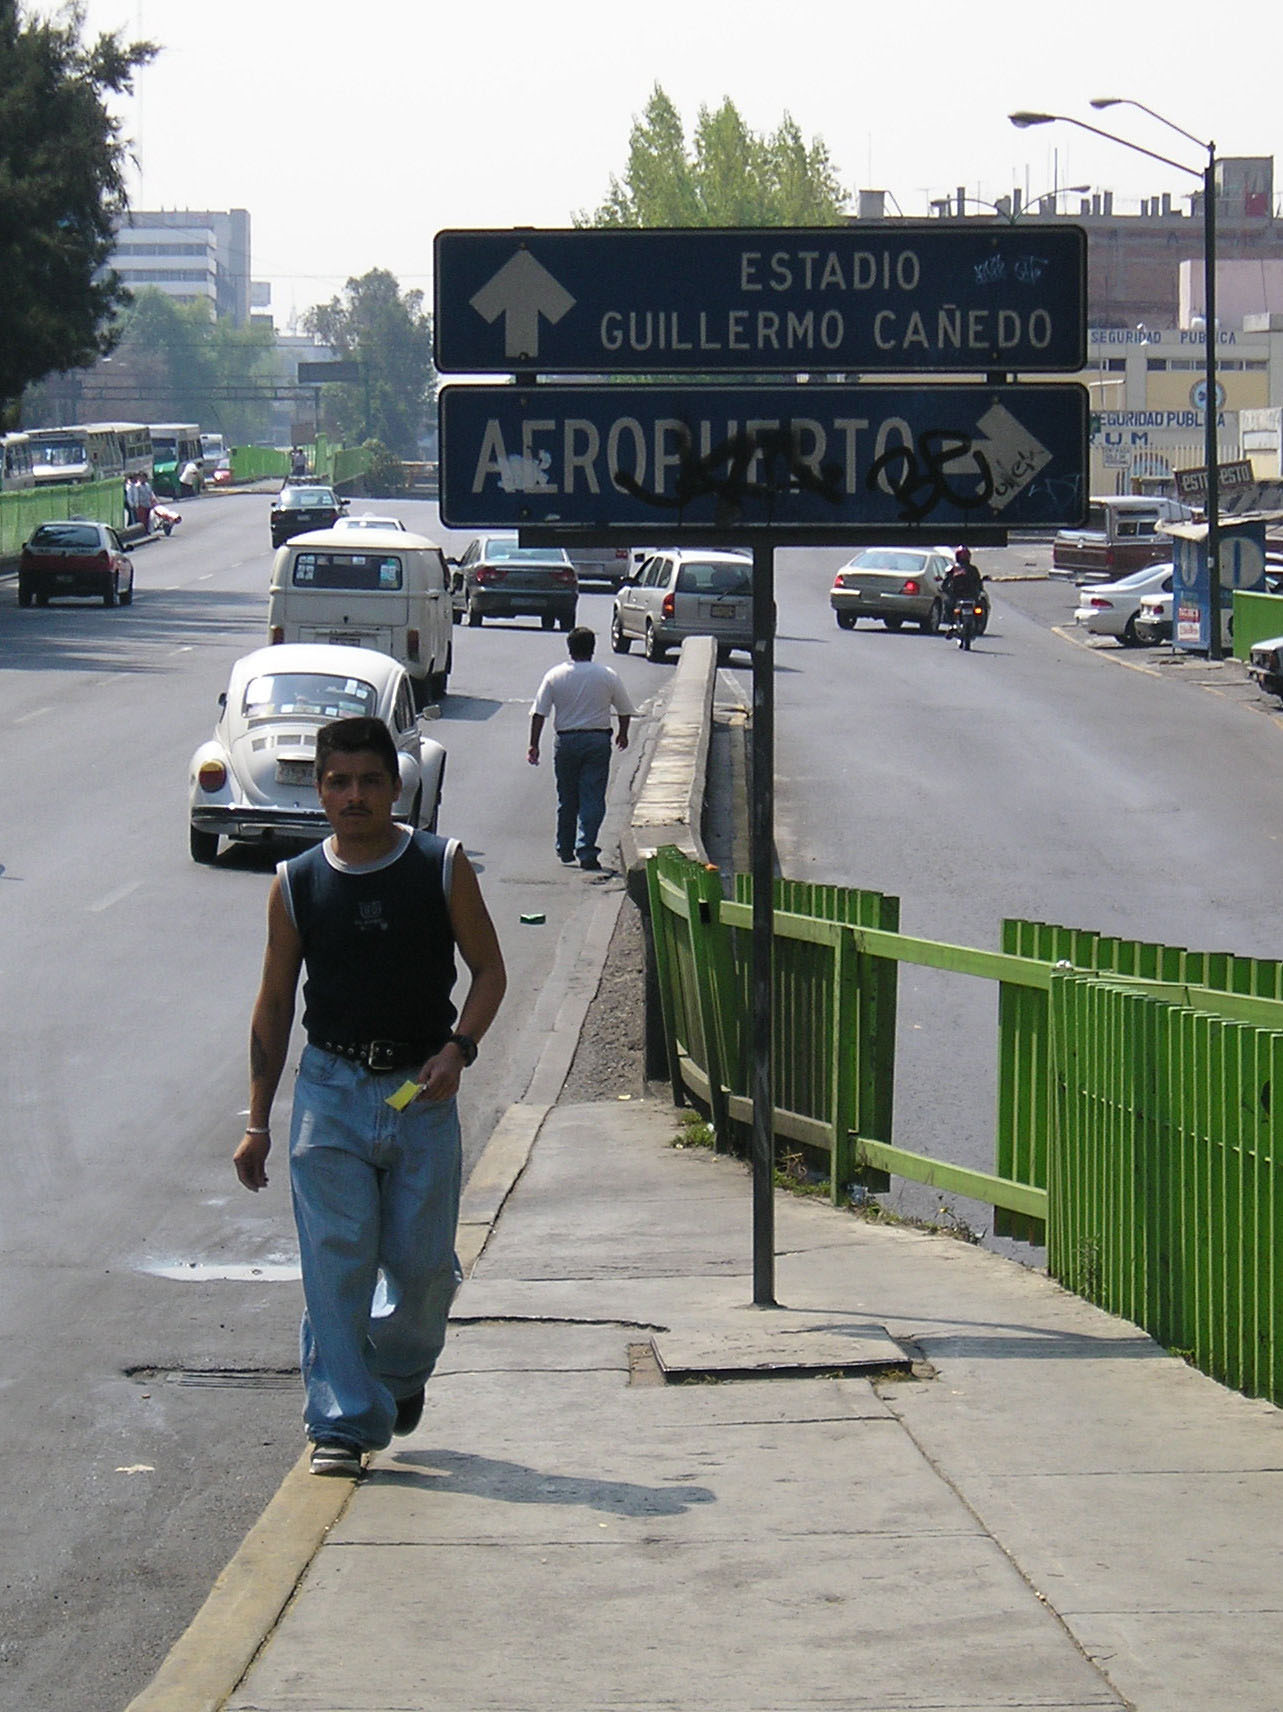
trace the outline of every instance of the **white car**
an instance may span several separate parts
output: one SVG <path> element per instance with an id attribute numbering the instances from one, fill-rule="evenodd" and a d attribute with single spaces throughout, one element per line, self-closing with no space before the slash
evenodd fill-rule
<path id="1" fill-rule="evenodd" d="M 362 513 L 339 518 L 331 527 L 336 530 L 341 531 L 355 530 L 386 529 L 405 531 L 407 525 L 400 519 L 392 516 Z"/>
<path id="2" fill-rule="evenodd" d="M 1074 614 L 1075 623 L 1084 626 L 1091 634 L 1116 637 L 1123 646 L 1137 646 L 1143 641 L 1137 630 L 1137 620 L 1142 599 L 1146 595 L 1172 592 L 1175 566 L 1168 562 L 1143 567 L 1114 582 L 1095 584 L 1079 590 L 1079 604 Z"/>
<path id="3" fill-rule="evenodd" d="M 216 860 L 220 837 L 258 843 L 276 838 L 317 841 L 329 833 L 315 784 L 316 737 L 321 725 L 347 717 L 379 717 L 386 723 L 399 752 L 401 783 L 398 817 L 416 829 L 435 830 L 446 759 L 445 749 L 421 731 L 408 672 L 393 658 L 371 649 L 307 643 L 268 646 L 241 658 L 233 665 L 213 737 L 196 751 L 189 766 L 189 845 L 193 860 L 206 864 Z"/>
<path id="4" fill-rule="evenodd" d="M 1141 642 L 1155 644 L 1171 639 L 1173 628 L 1174 592 L 1161 592 L 1142 597 L 1135 623 L 1136 634 Z"/>

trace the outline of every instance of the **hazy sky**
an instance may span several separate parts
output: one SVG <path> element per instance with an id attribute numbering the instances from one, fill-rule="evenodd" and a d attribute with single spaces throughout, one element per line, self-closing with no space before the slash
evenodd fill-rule
<path id="1" fill-rule="evenodd" d="M 88 26 L 156 40 L 163 50 L 120 113 L 140 163 L 130 187 L 136 207 L 249 208 L 255 277 L 271 281 L 277 326 L 376 265 L 431 296 L 431 237 L 442 226 L 562 226 L 599 203 L 625 163 L 630 126 L 658 80 L 692 129 L 699 108 L 731 97 L 753 130 L 772 130 L 787 109 L 808 139 L 822 136 L 845 187 L 887 189 L 905 215 L 926 216 L 929 199 L 962 186 L 981 199 L 1083 183 L 1114 189 L 1116 211 L 1135 211 L 1139 197 L 1195 189 L 1195 180 L 1063 124 L 1018 133 L 1005 116 L 1019 107 L 1073 114 L 1200 168 L 1206 156 L 1139 112 L 1092 113 L 1091 96 L 1125 95 L 1156 109 L 1227 154 L 1283 154 L 1283 119 L 1278 97 L 1278 7 L 1253 0 L 1222 8 L 1224 70 L 1208 70 L 1206 7 L 1083 0 L 1072 6 L 919 0 L 874 6 L 863 0 L 796 0 L 791 8 L 764 0 L 646 0 L 634 8 L 597 0 L 243 0 L 87 0 Z"/>

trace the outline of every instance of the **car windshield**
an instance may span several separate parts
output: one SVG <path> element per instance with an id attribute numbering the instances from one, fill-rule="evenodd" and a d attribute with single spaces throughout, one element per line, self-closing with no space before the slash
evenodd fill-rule
<path id="1" fill-rule="evenodd" d="M 86 460 L 86 453 L 84 443 L 79 441 L 65 442 L 48 442 L 32 441 L 31 446 L 33 457 L 36 461 L 52 467 L 66 467 L 83 464 Z"/>
<path id="2" fill-rule="evenodd" d="M 293 570 L 293 586 L 317 589 L 348 590 L 392 592 L 403 588 L 403 564 L 399 555 L 350 552 L 307 552 L 297 552 Z"/>
<path id="3" fill-rule="evenodd" d="M 37 547 L 51 547 L 85 549 L 96 551 L 102 543 L 97 528 L 83 525 L 51 523 L 40 526 L 31 538 L 31 545 Z"/>
<path id="4" fill-rule="evenodd" d="M 316 507 L 334 507 L 335 501 L 332 492 L 325 488 L 287 488 L 281 492 L 280 502 L 283 507 L 311 508 Z"/>
<path id="5" fill-rule="evenodd" d="M 686 562 L 679 568 L 676 585 L 677 592 L 722 595 L 731 595 L 751 592 L 751 568 L 721 563 Z"/>
<path id="6" fill-rule="evenodd" d="M 312 673 L 275 673 L 256 676 L 247 685 L 243 702 L 243 712 L 247 721 L 286 716 L 318 718 L 328 721 L 348 717 L 372 717 L 377 712 L 377 693 L 374 686 L 362 680 L 338 674 Z"/>
<path id="7" fill-rule="evenodd" d="M 917 552 L 888 549 L 868 549 L 854 556 L 849 563 L 849 568 L 865 570 L 885 570 L 907 575 L 918 574 L 923 570 L 923 555 Z"/>
<path id="8" fill-rule="evenodd" d="M 555 548 L 521 547 L 516 541 L 492 540 L 486 543 L 486 549 L 482 556 L 487 561 L 492 563 L 513 561 L 564 565 L 569 562 L 563 549 Z"/>

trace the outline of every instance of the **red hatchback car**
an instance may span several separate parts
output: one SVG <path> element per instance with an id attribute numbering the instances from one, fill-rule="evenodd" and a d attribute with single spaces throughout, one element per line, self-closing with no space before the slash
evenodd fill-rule
<path id="1" fill-rule="evenodd" d="M 134 579 L 132 562 L 114 529 L 102 523 L 80 519 L 42 523 L 23 546 L 19 565 L 18 596 L 19 606 L 44 605 L 54 596 L 99 596 L 105 606 L 132 604 Z"/>

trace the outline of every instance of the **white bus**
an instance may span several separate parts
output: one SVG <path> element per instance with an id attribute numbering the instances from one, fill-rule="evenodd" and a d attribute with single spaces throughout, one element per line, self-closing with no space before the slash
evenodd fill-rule
<path id="1" fill-rule="evenodd" d="M 11 432 L 0 437 L 0 491 L 12 491 L 32 488 L 35 482 L 29 435 L 24 432 Z"/>
<path id="2" fill-rule="evenodd" d="M 203 456 L 199 427 L 192 424 L 151 424 L 150 429 L 154 459 L 153 487 L 158 495 L 171 498 L 180 498 L 180 474 L 186 463 L 193 461 L 199 465 Z"/>
<path id="3" fill-rule="evenodd" d="M 125 473 L 142 474 L 151 482 L 153 475 L 153 447 L 150 428 L 144 424 L 125 422 L 96 422 L 85 425 L 87 431 L 102 431 L 115 436 L 118 443 Z"/>
<path id="4" fill-rule="evenodd" d="M 65 484 L 111 478 L 123 479 L 125 468 L 118 439 L 113 433 L 99 427 L 72 426 L 53 428 L 33 428 L 26 431 L 30 442 L 36 486 Z"/>

